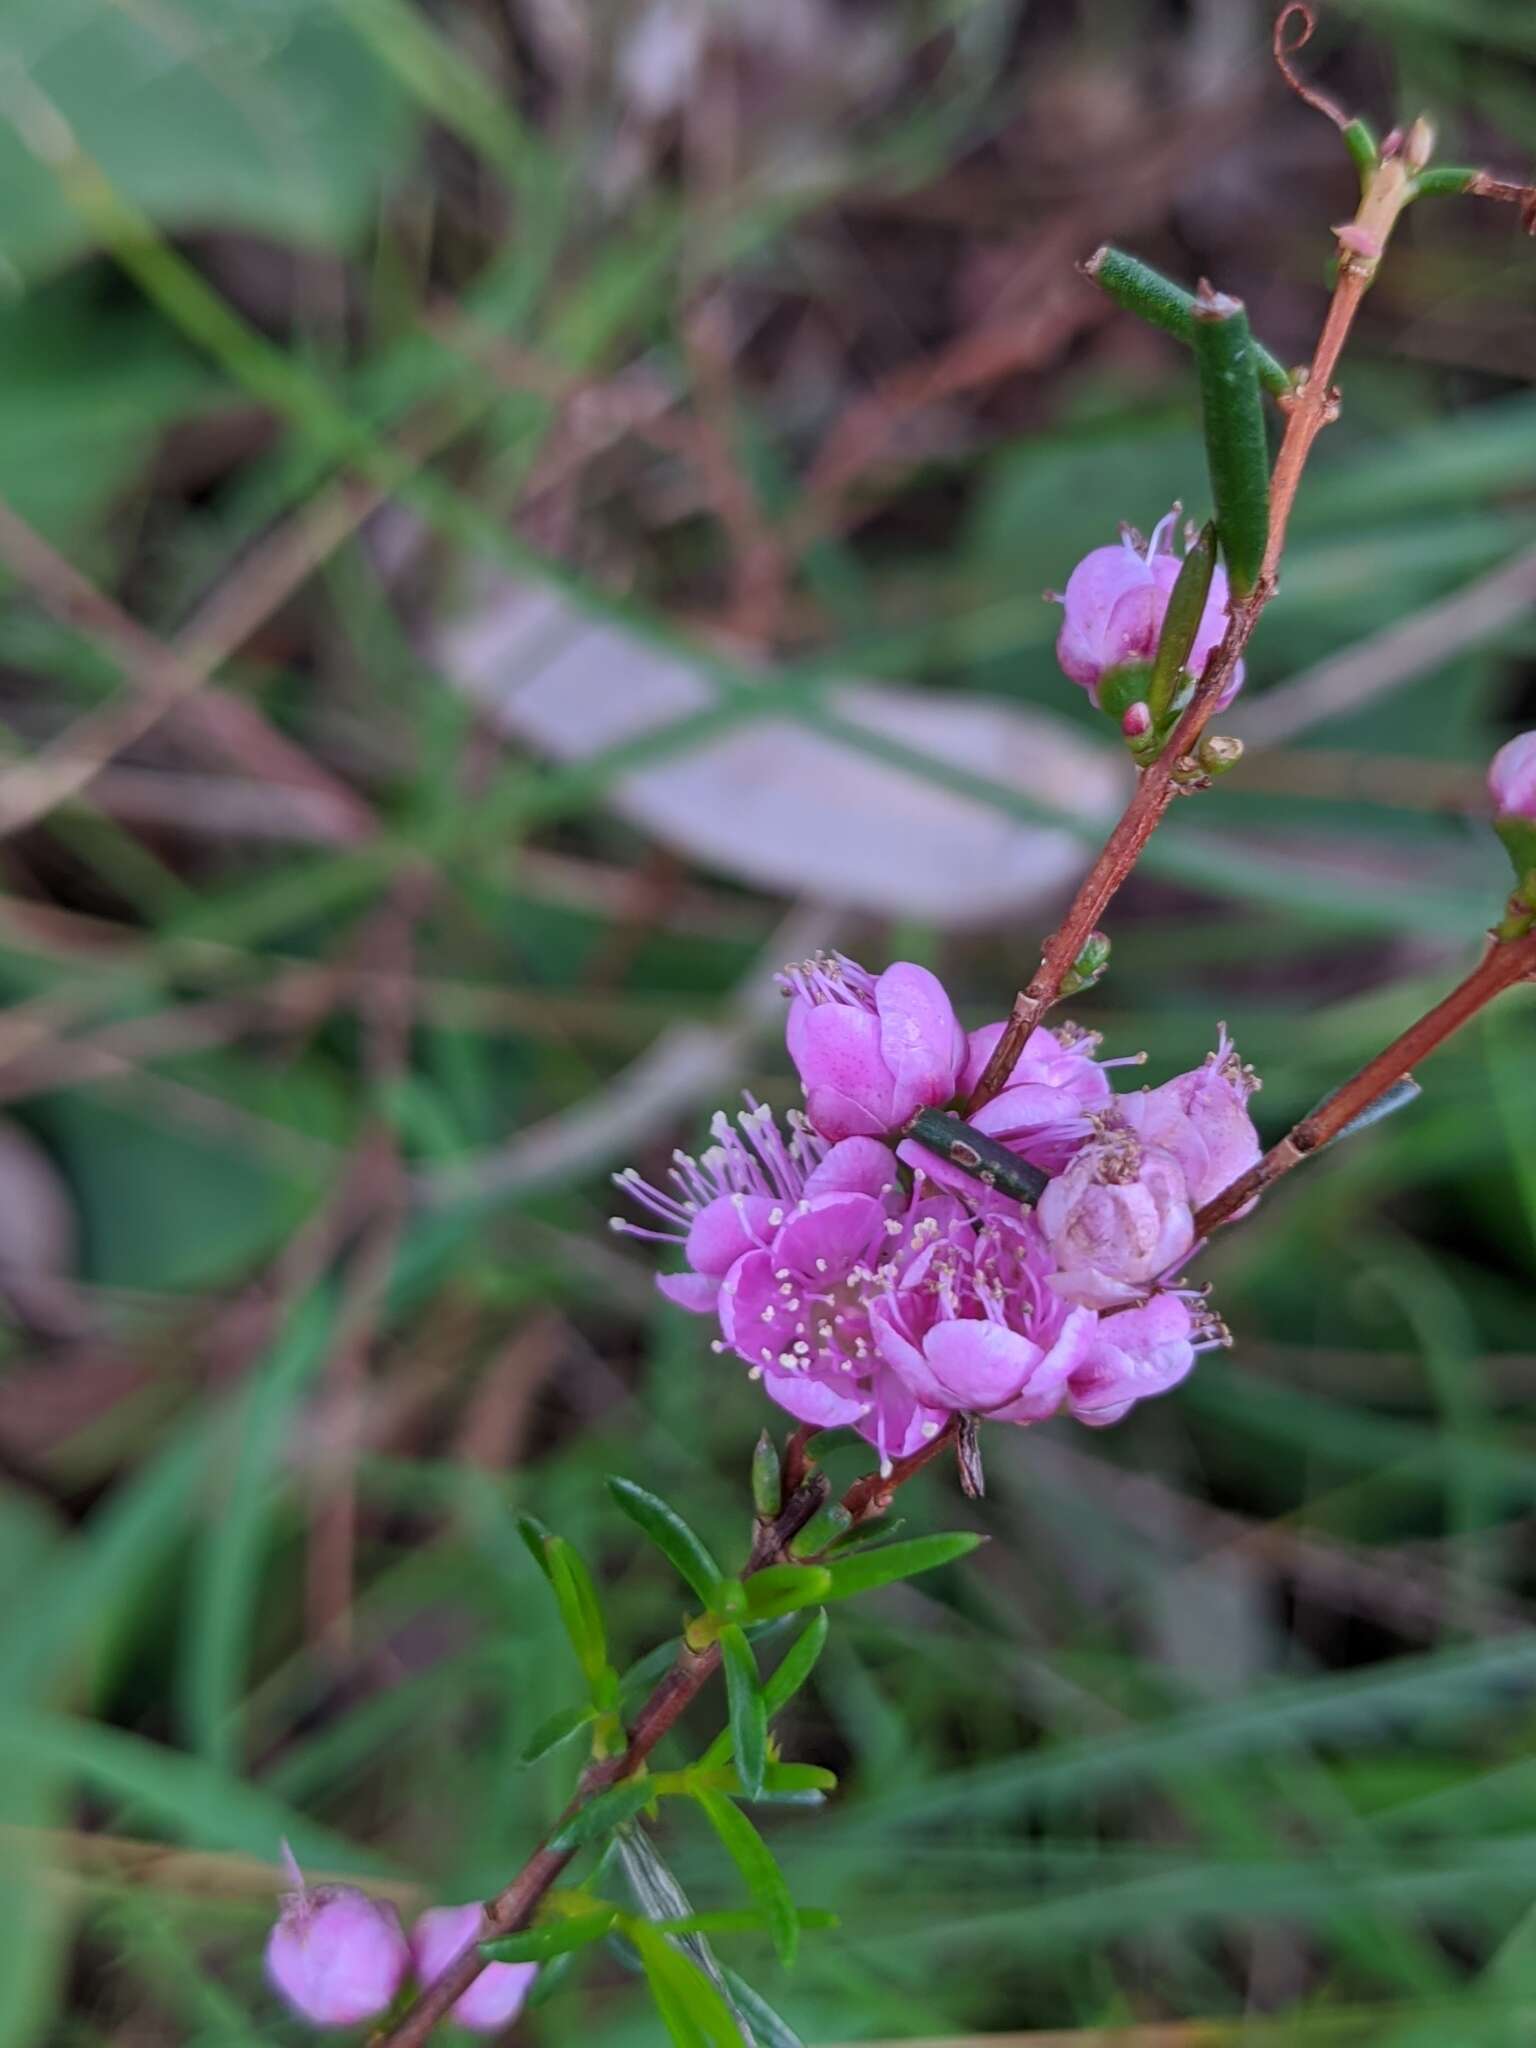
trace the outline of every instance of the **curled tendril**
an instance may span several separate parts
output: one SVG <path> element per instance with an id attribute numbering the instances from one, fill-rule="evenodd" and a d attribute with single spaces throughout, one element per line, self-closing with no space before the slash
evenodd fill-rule
<path id="1" fill-rule="evenodd" d="M 1275 62 L 1290 89 L 1309 106 L 1329 119 L 1342 132 L 1350 127 L 1350 118 L 1332 98 L 1302 81 L 1291 60 L 1310 40 L 1316 28 L 1316 17 L 1311 7 L 1298 0 L 1291 0 L 1276 18 L 1272 47 Z"/>

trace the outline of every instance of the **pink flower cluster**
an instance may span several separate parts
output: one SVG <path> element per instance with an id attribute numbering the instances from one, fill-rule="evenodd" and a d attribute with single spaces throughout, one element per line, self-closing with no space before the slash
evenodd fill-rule
<path id="1" fill-rule="evenodd" d="M 763 1105 L 712 1120 L 712 1144 L 697 1158 L 678 1152 L 664 1188 L 627 1169 L 617 1183 L 651 1218 L 645 1226 L 615 1218 L 615 1229 L 679 1247 L 685 1269 L 657 1281 L 669 1300 L 718 1320 L 717 1353 L 736 1355 L 780 1407 L 806 1424 L 854 1427 L 890 1462 L 929 1441 L 956 1411 L 1027 1425 L 1064 1410 L 1093 1425 L 1119 1421 L 1137 1400 L 1173 1387 L 1224 1332 L 1179 1274 L 1195 1248 L 1194 1211 L 1258 1159 L 1259 1141 L 1245 1104 L 1256 1082 L 1224 1038 L 1202 1067 L 1154 1089 L 1115 1094 L 1093 1037 L 1069 1026 L 1032 1032 L 1003 1090 L 975 1116 L 974 1127 L 1053 1177 L 1031 1210 L 905 1135 L 917 1110 L 947 1106 L 973 1089 L 1004 1028 L 1001 1022 L 966 1035 L 941 984 L 926 968 L 899 962 L 877 977 L 839 955 L 787 972 L 788 1043 L 807 1101 L 784 1129 Z"/>
<path id="2" fill-rule="evenodd" d="M 418 1917 L 408 1941 L 395 1909 L 349 1885 L 308 1887 L 284 1845 L 293 1888 L 286 1896 L 266 1948 L 266 1970 L 273 1987 L 298 2016 L 316 2027 L 352 2027 L 376 2018 L 392 2004 L 409 1976 L 428 1985 L 473 1943 L 481 1927 L 482 1911 L 478 1904 L 428 1909 Z M 522 2006 L 537 1968 L 535 1964 L 489 1964 L 452 2008 L 452 2018 L 468 2031 L 498 2032 L 512 2021 Z"/>

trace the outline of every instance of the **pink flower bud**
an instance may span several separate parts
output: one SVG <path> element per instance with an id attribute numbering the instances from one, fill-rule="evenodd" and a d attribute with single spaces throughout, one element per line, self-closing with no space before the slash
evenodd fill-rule
<path id="1" fill-rule="evenodd" d="M 1091 550 L 1072 572 L 1061 600 L 1065 616 L 1055 647 L 1059 664 L 1069 679 L 1087 689 L 1095 704 L 1105 672 L 1125 664 L 1152 660 L 1181 562 L 1168 543 L 1176 515 L 1171 513 L 1157 525 L 1144 555 L 1127 536 L 1120 544 Z M 1189 655 L 1190 670 L 1198 681 L 1224 633 L 1230 604 L 1226 570 L 1218 563 L 1213 572 L 1208 599 Z M 1244 666 L 1239 661 L 1215 708 L 1226 709 L 1241 687 Z"/>
<path id="2" fill-rule="evenodd" d="M 1143 1144 L 1131 1130 L 1119 1130 L 1089 1141 L 1046 1188 L 1035 1213 L 1058 1267 L 1049 1284 L 1065 1299 L 1101 1309 L 1132 1300 L 1187 1255 L 1194 1242 L 1193 1222 L 1182 1170 L 1172 1154 Z"/>
<path id="3" fill-rule="evenodd" d="M 510 2023 L 521 2009 L 537 1971 L 536 1963 L 510 1964 L 489 1962 L 478 1977 L 451 2008 L 451 2018 L 464 2028 L 479 2032 L 495 2032 Z M 412 1932 L 411 1945 L 417 1976 L 423 1987 L 431 1983 L 474 1944 L 483 1924 L 482 1906 L 475 1904 L 429 1909 L 418 1918 Z"/>
<path id="4" fill-rule="evenodd" d="M 1150 731 L 1152 722 L 1149 706 L 1145 701 L 1137 700 L 1128 706 L 1122 717 L 1121 724 L 1122 734 L 1128 739 L 1140 738 Z"/>
<path id="5" fill-rule="evenodd" d="M 1201 1067 L 1178 1076 L 1157 1088 L 1121 1097 L 1116 1106 L 1125 1123 L 1147 1145 L 1161 1149 L 1177 1160 L 1183 1174 L 1188 1202 L 1197 1209 L 1235 1181 L 1259 1159 L 1261 1148 L 1258 1133 L 1245 1105 L 1259 1084 L 1251 1069 L 1244 1066 L 1223 1029 L 1216 1050 Z"/>
<path id="6" fill-rule="evenodd" d="M 1494 756 L 1489 768 L 1488 785 L 1496 813 L 1501 817 L 1515 817 L 1536 821 L 1536 730 L 1520 735 L 1504 744 Z"/>
<path id="7" fill-rule="evenodd" d="M 1332 231 L 1341 245 L 1348 253 L 1365 260 L 1378 260 L 1383 253 L 1384 245 L 1379 236 L 1352 221 L 1334 226 Z"/>
<path id="8" fill-rule="evenodd" d="M 353 1886 L 305 1887 L 295 1865 L 290 1864 L 297 1887 L 283 1898 L 280 1916 L 268 1939 L 265 1961 L 269 1982 L 296 2014 L 318 2027 L 354 2026 L 377 2016 L 392 2003 L 410 1967 L 410 1952 L 394 1906 L 372 1900 Z"/>
<path id="9" fill-rule="evenodd" d="M 876 978 L 842 955 L 818 958 L 784 974 L 780 980 L 793 998 L 787 1025 L 788 1048 L 804 1087 L 810 1123 L 821 1136 L 835 1141 L 856 1136 L 880 1137 L 903 1126 L 919 1108 L 942 1105 L 953 1097 L 967 1054 L 967 1040 L 942 985 L 930 971 L 912 963 L 898 962 Z"/>

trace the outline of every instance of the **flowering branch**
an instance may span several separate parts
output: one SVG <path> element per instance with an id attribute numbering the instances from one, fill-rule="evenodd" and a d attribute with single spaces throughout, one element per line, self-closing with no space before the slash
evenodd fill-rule
<path id="1" fill-rule="evenodd" d="M 1045 944 L 1037 971 L 1015 1001 L 1008 1025 L 966 1106 L 970 1116 L 1001 1092 L 1029 1036 L 1061 994 L 1064 982 L 1175 796 L 1205 780 L 1198 750 L 1206 727 L 1220 705 L 1264 608 L 1275 594 L 1290 516 L 1304 469 L 1318 434 L 1339 415 L 1334 375 L 1354 321 L 1400 213 L 1415 194 L 1415 176 L 1424 167 L 1434 137 L 1426 124 L 1417 121 L 1389 155 L 1385 150 L 1366 179 L 1355 219 L 1338 229 L 1339 259 L 1336 285 L 1309 369 L 1291 398 L 1282 400 L 1287 424 L 1270 480 L 1268 540 L 1254 588 L 1232 603 L 1227 629 L 1171 736 L 1156 759 L 1142 771 L 1128 805 L 1078 891 L 1060 927 Z M 1287 9 L 1276 26 L 1276 54 L 1282 56 L 1285 25 L 1297 10 Z"/>
<path id="2" fill-rule="evenodd" d="M 1195 1226 L 1202 1236 L 1234 1218 L 1252 1199 L 1343 1132 L 1398 1082 L 1505 990 L 1536 975 L 1536 932 L 1494 943 L 1470 975 L 1295 1126 L 1253 1166 L 1195 1214 Z"/>

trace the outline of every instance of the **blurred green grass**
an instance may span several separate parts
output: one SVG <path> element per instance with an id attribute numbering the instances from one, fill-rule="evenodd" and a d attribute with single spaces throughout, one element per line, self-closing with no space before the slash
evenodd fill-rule
<path id="1" fill-rule="evenodd" d="M 547 8 L 29 4 L 4 20 L 0 497 L 164 639 L 339 476 L 363 477 L 391 501 L 240 645 L 216 679 L 379 820 L 356 844 L 232 831 L 193 798 L 210 759 L 174 719 L 134 754 L 162 808 L 105 777 L 5 844 L 0 1081 L 17 1150 L 1 1230 L 0 1535 L 8 1565 L 0 1665 L 0 2043 L 298 2040 L 258 1982 L 277 1838 L 310 1862 L 468 1899 L 496 1886 L 563 1802 L 562 1762 L 517 1763 L 572 1681 L 511 1517 L 531 1509 L 599 1559 L 626 1655 L 676 1629 L 675 1593 L 629 1543 L 600 1485 L 617 1468 L 684 1497 L 712 1545 L 733 1554 L 760 1404 L 601 1232 L 608 1196 L 585 1153 L 523 1194 L 411 1204 L 400 1179 L 459 1166 L 595 1101 L 679 1019 L 716 1024 L 771 957 L 781 903 L 664 854 L 604 802 L 629 769 L 772 710 L 848 741 L 828 681 L 851 672 L 1088 718 L 1055 672 L 1044 589 L 1088 546 L 1203 490 L 1188 365 L 1117 325 L 1069 327 L 1010 372 L 904 415 L 818 526 L 805 508 L 816 455 L 868 388 L 963 341 L 993 270 L 1035 277 L 1112 235 L 1247 294 L 1266 339 L 1299 358 L 1321 307 L 1323 231 L 1348 203 L 1343 161 L 1268 76 L 1260 14 L 1144 5 L 807 10 L 801 45 L 721 19 L 710 66 L 662 113 L 639 98 L 639 6 L 584 42 Z M 981 1559 L 844 1616 L 792 1739 L 845 1774 L 835 1807 L 771 1830 L 800 1898 L 843 1914 L 788 1979 L 748 1943 L 741 1964 L 813 2043 L 1224 2019 L 1218 2039 L 1523 2042 L 1532 1984 L 1531 1255 L 1536 1209 L 1532 1004 L 1522 996 L 1435 1060 L 1420 1105 L 1285 1189 L 1209 1260 L 1237 1351 L 1113 1433 L 1045 1431 L 992 1444 Z M 1161 1073 L 1194 1063 L 1223 1015 L 1265 1079 L 1261 1120 L 1275 1132 L 1446 984 L 1498 900 L 1501 863 L 1467 812 L 1486 753 L 1536 702 L 1528 614 L 1358 713 L 1336 719 L 1176 818 L 1117 913 L 1115 971 L 1079 1014 Z M 1422 207 L 1374 299 L 1252 665 L 1254 696 L 1473 581 L 1536 541 L 1532 256 L 1506 220 Z M 440 672 L 435 628 L 480 601 L 486 576 L 525 578 L 699 666 L 716 700 L 673 730 L 559 766 L 496 739 Z M 1519 170 L 1536 100 L 1520 11 L 1382 0 L 1332 11 L 1317 63 L 1379 116 L 1431 96 L 1459 156 Z M 18 759 L 125 687 L 87 619 L 63 624 L 19 586 L 0 619 L 5 729 Z M 845 921 L 847 943 L 942 964 L 975 1022 L 1000 1011 L 1039 934 Z M 604 1966 L 529 2017 L 530 2039 L 651 2043 L 657 2025 L 637 1987 Z M 638 369 L 659 379 L 683 442 L 573 431 L 576 387 L 599 407 Z M 774 632 L 742 632 L 750 553 L 805 526 Z M 207 1883 L 84 1851 L 148 1836 L 236 1858 Z M 1017 791 L 881 736 L 853 742 L 1027 819 Z M 717 1851 L 677 1826 L 664 1847 L 701 1903 L 735 1896 Z M 937 1476 L 903 1502 L 917 1529 L 955 1519 Z M 764 1040 L 742 1080 L 787 1101 L 785 1066 Z M 1347 759 L 1374 764 L 1371 802 L 1324 793 Z M 647 1149 L 692 1141 L 694 1111 L 662 1115 Z M 723 369 L 696 317 L 712 303 L 728 310 Z M 474 338 L 522 352 L 509 384 Z"/>

